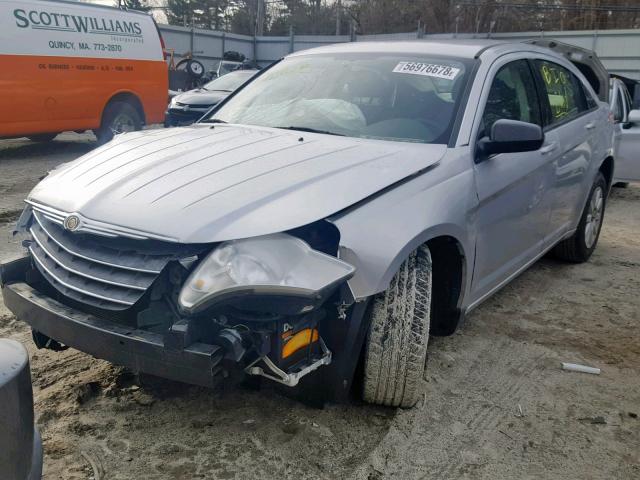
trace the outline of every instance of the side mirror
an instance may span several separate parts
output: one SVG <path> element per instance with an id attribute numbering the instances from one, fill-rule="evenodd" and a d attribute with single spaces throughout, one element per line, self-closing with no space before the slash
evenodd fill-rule
<path id="1" fill-rule="evenodd" d="M 640 123 L 640 110 L 631 110 L 628 114 L 627 122 L 630 123 L 636 124 Z"/>
<path id="2" fill-rule="evenodd" d="M 544 141 L 544 134 L 541 127 L 538 125 L 526 122 L 504 119 L 500 119 L 495 122 L 491 128 L 490 136 L 481 138 L 478 142 L 477 149 L 478 153 L 477 162 L 485 160 L 490 156 L 501 153 L 512 153 L 532 151 L 538 150 L 542 145 Z"/>

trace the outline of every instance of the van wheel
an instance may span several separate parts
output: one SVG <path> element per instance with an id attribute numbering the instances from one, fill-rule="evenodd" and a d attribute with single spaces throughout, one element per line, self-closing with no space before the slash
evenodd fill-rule
<path id="1" fill-rule="evenodd" d="M 429 333 L 432 278 L 432 264 L 430 252 L 426 246 L 422 246 L 410 255 L 393 278 L 388 289 L 375 298 L 371 312 L 371 324 L 365 348 L 363 392 L 363 399 L 369 403 L 397 407 L 412 407 L 417 402 L 424 371 Z"/>
<path id="2" fill-rule="evenodd" d="M 118 101 L 108 104 L 104 111 L 103 116 L 102 123 L 99 129 L 94 132 L 100 144 L 104 144 L 113 139 L 114 135 L 122 133 L 140 130 L 142 127 L 142 121 L 139 113 L 133 106 L 126 102 L 121 102 Z"/>
<path id="3" fill-rule="evenodd" d="M 59 133 L 44 133 L 42 134 L 37 134 L 28 136 L 29 139 L 34 142 L 43 142 L 41 143 L 49 142 L 56 138 L 57 134 Z"/>
<path id="4" fill-rule="evenodd" d="M 554 254 L 559 258 L 566 261 L 578 263 L 586 262 L 590 257 L 595 249 L 599 238 L 605 211 L 606 201 L 607 184 L 605 179 L 601 172 L 599 172 L 592 187 L 576 232 L 569 238 L 560 242 L 554 249 Z"/>

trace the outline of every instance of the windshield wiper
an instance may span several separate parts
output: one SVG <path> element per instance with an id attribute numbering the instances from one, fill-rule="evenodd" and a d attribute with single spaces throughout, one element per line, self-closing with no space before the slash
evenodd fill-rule
<path id="1" fill-rule="evenodd" d="M 229 122 L 219 119 L 209 119 L 205 120 L 201 120 L 199 123 L 214 123 L 225 124 Z"/>
<path id="2" fill-rule="evenodd" d="M 285 127 L 273 127 L 276 128 L 290 130 L 300 131 L 304 132 L 324 134 L 339 136 L 345 136 L 344 134 L 323 130 L 300 126 L 289 126 Z"/>

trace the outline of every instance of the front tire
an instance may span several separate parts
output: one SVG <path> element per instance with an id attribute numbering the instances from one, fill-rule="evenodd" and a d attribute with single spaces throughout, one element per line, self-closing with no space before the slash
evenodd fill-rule
<path id="1" fill-rule="evenodd" d="M 560 242 L 554 249 L 554 254 L 559 258 L 566 261 L 577 263 L 585 262 L 589 259 L 596 247 L 600 234 L 605 211 L 607 192 L 607 183 L 602 173 L 599 172 L 592 187 L 577 229 L 573 235 L 569 238 Z"/>
<path id="2" fill-rule="evenodd" d="M 130 103 L 117 101 L 108 104 L 104 111 L 101 125 L 99 129 L 94 132 L 100 145 L 109 142 L 116 134 L 140 130 L 142 127 L 142 120 L 137 110 Z"/>
<path id="3" fill-rule="evenodd" d="M 424 371 L 429 333 L 432 278 L 432 265 L 430 251 L 426 246 L 422 246 L 410 255 L 393 278 L 388 289 L 375 298 L 371 313 L 371 324 L 365 348 L 363 397 L 366 402 L 393 407 L 412 407 L 417 402 Z"/>

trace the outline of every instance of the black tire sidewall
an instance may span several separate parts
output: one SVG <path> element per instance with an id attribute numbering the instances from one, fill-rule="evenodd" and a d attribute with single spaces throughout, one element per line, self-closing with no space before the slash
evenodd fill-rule
<path id="1" fill-rule="evenodd" d="M 58 133 L 45 133 L 43 134 L 39 134 L 29 135 L 27 138 L 34 142 L 38 142 L 42 143 L 49 142 L 53 140 L 57 137 Z"/>
<path id="2" fill-rule="evenodd" d="M 578 227 L 575 240 L 578 253 L 583 261 L 586 261 L 590 257 L 597 246 L 603 223 L 606 208 L 607 198 L 607 183 L 601 172 L 599 172 L 592 186 L 583 211 Z M 587 247 L 585 237 L 586 224 L 592 198 L 594 193 L 598 186 L 601 187 L 603 195 L 603 204 L 599 228 L 593 244 L 591 247 Z"/>
<path id="3" fill-rule="evenodd" d="M 136 131 L 142 129 L 142 121 L 138 112 L 130 103 L 124 102 L 113 102 L 106 107 L 104 111 L 101 127 L 96 132 L 96 136 L 100 144 L 104 144 L 113 139 L 114 136 L 111 128 L 114 121 L 118 116 L 124 114 L 130 117 Z"/>
<path id="4" fill-rule="evenodd" d="M 189 74 L 193 77 L 197 79 L 201 78 L 204 75 L 205 71 L 204 65 L 200 62 L 195 60 L 191 60 L 187 63 L 186 68 Z M 198 68 L 200 71 L 200 73 L 196 72 L 194 68 Z"/>

